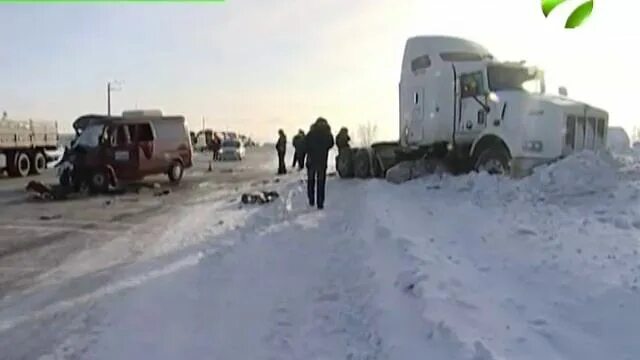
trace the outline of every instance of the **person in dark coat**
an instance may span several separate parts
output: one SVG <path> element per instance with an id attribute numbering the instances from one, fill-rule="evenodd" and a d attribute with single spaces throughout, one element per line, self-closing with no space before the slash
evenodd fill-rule
<path id="1" fill-rule="evenodd" d="M 335 142 L 338 149 L 339 153 L 346 149 L 350 147 L 349 143 L 351 139 L 348 133 L 348 129 L 346 127 L 342 127 L 336 136 Z"/>
<path id="2" fill-rule="evenodd" d="M 297 135 L 293 137 L 292 143 L 294 147 L 295 152 L 294 153 L 293 163 L 292 167 L 296 168 L 296 163 L 301 171 L 304 167 L 305 159 L 305 151 L 304 147 L 305 141 L 305 135 L 304 131 L 300 129 Z"/>
<path id="3" fill-rule="evenodd" d="M 310 206 L 317 205 L 318 209 L 324 209 L 327 162 L 328 154 L 329 150 L 334 146 L 334 139 L 328 122 L 320 116 L 311 127 L 305 139 L 306 152 L 307 156 L 307 167 L 308 183 L 307 181 L 308 198 Z"/>
<path id="4" fill-rule="evenodd" d="M 216 160 L 220 160 L 220 153 L 222 141 L 219 136 L 217 132 L 213 134 L 212 144 L 213 160 L 218 161 Z"/>
<path id="5" fill-rule="evenodd" d="M 278 156 L 278 174 L 286 174 L 285 158 L 287 142 L 286 136 L 283 130 L 281 128 L 279 131 L 279 136 L 278 140 L 276 144 L 276 148 Z"/>

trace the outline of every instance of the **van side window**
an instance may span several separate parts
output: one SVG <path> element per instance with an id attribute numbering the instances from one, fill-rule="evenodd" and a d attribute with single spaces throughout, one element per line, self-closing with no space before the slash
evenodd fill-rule
<path id="1" fill-rule="evenodd" d="M 108 133 L 109 144 L 113 147 L 124 145 L 127 145 L 129 142 L 129 138 L 124 125 L 119 125 L 117 126 L 113 126 L 109 128 Z"/>
<path id="2" fill-rule="evenodd" d="M 420 70 L 423 70 L 427 68 L 432 64 L 428 55 L 423 55 L 412 60 L 411 65 L 411 69 L 414 73 Z"/>
<path id="3" fill-rule="evenodd" d="M 147 123 L 148 124 L 138 124 L 137 127 L 137 141 L 151 141 L 154 139 L 153 132 L 151 128 L 151 125 Z"/>
<path id="4" fill-rule="evenodd" d="M 124 125 L 122 125 L 117 127 L 116 140 L 117 145 L 127 145 L 129 142 L 129 138 Z"/>
<path id="5" fill-rule="evenodd" d="M 131 141 L 133 142 L 137 142 L 137 126 L 134 124 L 128 124 L 130 125 L 125 125 L 127 126 Z"/>

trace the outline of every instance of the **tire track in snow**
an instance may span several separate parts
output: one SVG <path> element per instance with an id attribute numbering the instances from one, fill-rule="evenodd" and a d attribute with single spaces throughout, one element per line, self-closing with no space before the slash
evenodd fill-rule
<path id="1" fill-rule="evenodd" d="M 356 229 L 349 223 L 354 213 L 353 204 L 346 209 L 333 208 L 322 213 L 310 213 L 299 218 L 302 224 L 315 217 L 318 222 L 317 227 L 311 229 L 306 225 L 298 231 L 305 233 L 305 239 L 296 239 L 298 249 L 290 252 L 307 254 L 314 258 L 309 260 L 310 269 L 292 269 L 310 275 L 300 279 L 303 283 L 290 285 L 305 288 L 303 297 L 284 296 L 277 302 L 281 304 L 272 310 L 272 329 L 265 338 L 270 349 L 270 359 L 380 359 L 382 341 L 375 326 L 377 311 L 372 302 L 375 289 L 371 282 L 371 272 L 366 265 L 366 247 L 361 238 L 356 235 Z"/>

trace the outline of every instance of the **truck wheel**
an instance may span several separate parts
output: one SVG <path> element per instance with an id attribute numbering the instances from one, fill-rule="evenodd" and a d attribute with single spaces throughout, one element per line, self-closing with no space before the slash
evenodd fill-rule
<path id="1" fill-rule="evenodd" d="M 90 188 L 91 192 L 96 193 L 104 193 L 108 191 L 109 187 L 109 178 L 108 173 L 104 170 L 94 170 L 90 177 Z"/>
<path id="2" fill-rule="evenodd" d="M 354 173 L 355 177 L 360 178 L 368 178 L 370 175 L 370 155 L 368 149 L 356 149 L 355 152 L 353 161 L 354 163 Z"/>
<path id="3" fill-rule="evenodd" d="M 31 169 L 31 160 L 26 152 L 15 152 L 8 168 L 8 172 L 10 176 L 17 177 L 24 177 L 28 176 Z"/>
<path id="4" fill-rule="evenodd" d="M 171 183 L 179 183 L 181 180 L 183 176 L 184 172 L 184 168 L 181 162 L 177 161 L 174 161 L 171 166 L 168 172 L 168 176 Z"/>
<path id="5" fill-rule="evenodd" d="M 353 153 L 351 149 L 343 149 L 336 158 L 336 169 L 338 173 L 341 178 L 351 178 L 354 176 L 353 171 Z"/>
<path id="6" fill-rule="evenodd" d="M 381 161 L 375 149 L 372 149 L 368 151 L 370 151 L 371 169 L 371 175 L 375 178 L 379 178 L 384 177 Z"/>
<path id="7" fill-rule="evenodd" d="M 485 171 L 492 175 L 510 175 L 510 167 L 511 157 L 508 151 L 502 146 L 493 146 L 482 151 L 475 161 L 474 168 L 477 172 Z"/>
<path id="8" fill-rule="evenodd" d="M 31 174 L 35 174 L 36 175 L 40 174 L 46 169 L 46 165 L 47 161 L 45 156 L 42 152 L 38 151 L 33 154 L 33 158 L 31 161 L 31 171 L 30 169 Z"/>

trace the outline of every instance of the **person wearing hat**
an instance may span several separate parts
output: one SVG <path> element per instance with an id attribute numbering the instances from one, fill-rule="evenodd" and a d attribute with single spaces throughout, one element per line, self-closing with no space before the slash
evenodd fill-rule
<path id="1" fill-rule="evenodd" d="M 281 129 L 278 131 L 279 137 L 276 144 L 276 148 L 278 156 L 278 175 L 286 174 L 285 158 L 287 143 L 287 139 L 284 131 Z"/>
<path id="2" fill-rule="evenodd" d="M 304 150 L 305 134 L 301 128 L 298 133 L 293 138 L 292 142 L 295 152 L 294 151 L 293 163 L 292 167 L 295 168 L 297 164 L 300 170 L 304 169 L 305 157 L 305 148 Z"/>
<path id="3" fill-rule="evenodd" d="M 307 185 L 308 198 L 310 206 L 317 206 L 318 209 L 324 209 L 326 178 L 328 151 L 334 146 L 334 138 L 331 132 L 331 129 L 326 119 L 319 117 L 311 127 L 305 139 L 306 152 L 307 156 L 307 174 L 308 178 Z"/>

